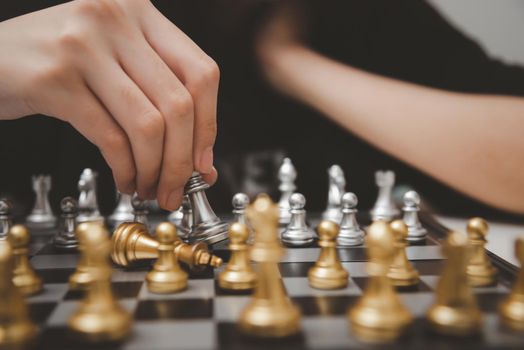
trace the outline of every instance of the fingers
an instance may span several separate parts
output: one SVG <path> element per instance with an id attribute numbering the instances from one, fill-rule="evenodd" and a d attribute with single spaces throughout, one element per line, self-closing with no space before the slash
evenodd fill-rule
<path id="1" fill-rule="evenodd" d="M 203 174 L 207 174 L 213 171 L 213 146 L 215 141 L 217 129 L 216 122 L 217 96 L 219 81 L 219 69 L 215 62 L 208 56 L 188 37 L 173 24 L 159 13 L 151 4 L 151 11 L 147 11 L 142 18 L 144 35 L 154 49 L 185 85 L 192 97 L 194 106 L 194 119 L 193 160 L 195 169 Z"/>
<path id="2" fill-rule="evenodd" d="M 203 180 L 207 183 L 212 186 L 213 185 L 216 183 L 218 176 L 217 169 L 216 171 L 215 167 L 212 167 L 212 171 L 210 173 L 206 174 L 202 174 Z"/>
<path id="3" fill-rule="evenodd" d="M 156 197 L 156 189 L 162 161 L 165 123 L 162 115 L 137 85 L 122 69 L 113 58 L 99 56 L 92 57 L 91 63 L 86 69 L 86 80 L 90 88 L 104 105 L 128 136 L 131 146 L 135 165 L 137 170 L 136 181 L 137 192 L 141 198 L 152 199 Z"/>

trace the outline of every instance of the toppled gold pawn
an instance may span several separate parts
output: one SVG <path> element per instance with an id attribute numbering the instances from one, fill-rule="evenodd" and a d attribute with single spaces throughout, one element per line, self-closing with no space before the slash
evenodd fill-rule
<path id="1" fill-rule="evenodd" d="M 128 266 L 136 261 L 146 259 L 154 259 L 158 257 L 158 250 L 159 242 L 152 237 L 149 233 L 146 226 L 140 223 L 131 222 L 127 222 L 118 226 L 113 233 L 111 257 L 114 263 L 121 266 Z M 222 259 L 210 253 L 206 244 L 202 242 L 191 244 L 185 244 L 178 237 L 174 243 L 174 251 L 178 260 L 186 264 L 193 270 L 200 270 L 208 266 L 215 267 L 222 265 Z"/>
<path id="2" fill-rule="evenodd" d="M 406 249 L 408 243 L 407 239 L 408 235 L 408 228 L 402 220 L 395 220 L 390 225 L 394 235 L 396 252 L 387 275 L 392 282 L 394 286 L 403 287 L 416 286 L 419 282 L 419 274 L 407 258 Z"/>
<path id="3" fill-rule="evenodd" d="M 487 222 L 480 218 L 471 218 L 468 222 L 467 228 L 469 244 L 472 248 L 471 258 L 470 259 L 467 266 L 467 274 L 470 285 L 476 287 L 492 285 L 496 283 L 497 270 L 492 265 L 485 251 L 485 246 L 487 242 L 486 237 L 488 233 L 489 229 Z"/>
<path id="4" fill-rule="evenodd" d="M 511 292 L 507 298 L 503 302 L 500 306 L 499 311 L 500 318 L 505 326 L 515 331 L 524 332 L 524 238 L 516 239 L 515 246 L 515 255 L 520 264 L 520 269 L 517 277 L 515 281 Z"/>
<path id="5" fill-rule="evenodd" d="M 84 297 L 79 307 L 72 315 L 68 321 L 68 325 L 73 332 L 85 340 L 93 342 L 119 341 L 126 337 L 131 329 L 131 315 L 121 307 L 113 296 L 111 288 L 111 277 L 112 271 L 109 260 L 110 242 L 106 228 L 98 222 L 87 222 L 79 225 L 76 231 L 77 237 L 84 247 L 84 253 L 89 263 L 87 267 L 87 272 L 90 279 L 87 283 Z"/>
<path id="6" fill-rule="evenodd" d="M 433 329 L 438 332 L 446 335 L 463 336 L 471 335 L 479 331 L 482 320 L 482 316 L 470 287 L 467 281 L 466 269 L 468 261 L 470 257 L 471 248 L 468 244 L 468 239 L 465 234 L 457 232 L 451 232 L 448 236 L 442 247 L 443 254 L 447 259 L 436 288 L 435 295 L 436 299 L 434 304 L 430 308 L 427 313 L 427 317 Z"/>
<path id="7" fill-rule="evenodd" d="M 318 227 L 319 241 L 319 245 L 321 249 L 319 257 L 314 266 L 309 269 L 308 274 L 309 283 L 312 287 L 320 289 L 335 289 L 347 287 L 349 274 L 343 267 L 340 262 L 336 248 L 336 241 L 339 231 L 339 226 L 335 223 L 331 221 L 322 221 Z"/>
<path id="8" fill-rule="evenodd" d="M 0 240 L 0 294 L 1 298 L 0 303 L 0 347 L 8 349 L 17 349 L 22 347 L 30 341 L 35 335 L 37 330 L 34 324 L 30 320 L 26 303 L 19 289 L 13 284 L 13 270 L 14 264 L 12 248 L 9 243 L 4 240 Z"/>
<path id="9" fill-rule="evenodd" d="M 29 262 L 28 253 L 28 248 L 30 241 L 30 235 L 28 229 L 22 225 L 15 225 L 10 228 L 8 235 L 8 241 L 11 245 L 13 252 L 14 261 L 13 282 L 20 290 L 25 295 L 30 295 L 38 293 L 42 290 L 43 283 L 40 277 L 36 273 Z"/>
<path id="10" fill-rule="evenodd" d="M 251 266 L 248 251 L 247 241 L 249 237 L 249 232 L 248 228 L 244 223 L 236 222 L 230 226 L 228 235 L 230 241 L 229 248 L 231 252 L 231 256 L 228 264 L 224 270 L 219 274 L 218 281 L 220 287 L 225 289 L 236 290 L 246 290 L 254 288 L 256 283 L 256 274 Z"/>
<path id="11" fill-rule="evenodd" d="M 174 252 L 174 243 L 177 239 L 176 226 L 165 222 L 157 226 L 156 231 L 156 236 L 159 243 L 158 250 L 158 258 L 154 265 L 152 270 L 146 276 L 147 285 L 149 290 L 154 293 L 173 293 L 187 288 L 188 280 L 188 274 L 180 268 Z"/>

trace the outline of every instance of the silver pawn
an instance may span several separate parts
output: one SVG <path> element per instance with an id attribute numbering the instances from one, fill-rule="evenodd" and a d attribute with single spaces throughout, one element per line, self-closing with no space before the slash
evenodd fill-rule
<path id="1" fill-rule="evenodd" d="M 246 209 L 249 204 L 249 197 L 244 193 L 238 193 L 233 196 L 232 201 L 232 206 L 233 208 L 232 213 L 234 217 L 233 222 L 238 222 L 244 224 L 248 229 L 250 234 L 247 242 L 251 243 L 253 239 L 252 234 L 253 230 L 247 218 L 246 213 Z"/>
<path id="2" fill-rule="evenodd" d="M 182 214 L 182 217 L 178 226 L 177 225 L 178 231 L 178 237 L 184 241 L 187 241 L 189 236 L 191 232 L 193 220 L 193 215 L 191 205 L 188 197 L 185 194 L 182 199 L 182 204 L 180 210 Z"/>
<path id="3" fill-rule="evenodd" d="M 183 210 L 181 205 L 177 210 L 171 212 L 168 216 L 168 220 L 177 227 L 181 225 L 180 224 L 182 220 L 183 216 Z"/>
<path id="4" fill-rule="evenodd" d="M 133 214 L 134 216 L 132 221 L 135 222 L 144 224 L 149 231 L 148 212 L 148 201 L 140 199 L 136 193 L 135 193 L 132 198 L 131 202 L 133 210 Z"/>
<path id="5" fill-rule="evenodd" d="M 332 165 L 328 171 L 329 179 L 328 202 L 327 207 L 323 214 L 323 219 L 332 221 L 338 224 L 342 218 L 342 210 L 341 198 L 345 191 L 346 182 L 343 170 L 339 165 Z"/>
<path id="6" fill-rule="evenodd" d="M 409 191 L 404 194 L 403 200 L 404 204 L 403 211 L 403 220 L 408 228 L 408 234 L 407 238 L 408 242 L 421 242 L 426 239 L 427 231 L 422 225 L 419 219 L 418 214 L 420 210 L 420 197 L 417 192 L 413 191 Z"/>
<path id="7" fill-rule="evenodd" d="M 125 222 L 130 222 L 134 220 L 133 208 L 131 203 L 132 197 L 131 195 L 122 193 L 118 193 L 118 200 L 117 205 L 115 209 L 109 218 L 109 223 L 112 227 L 116 227 Z"/>
<path id="8" fill-rule="evenodd" d="M 78 201 L 78 208 L 79 214 L 76 221 L 80 223 L 85 222 L 104 222 L 104 217 L 100 213 L 97 200 L 97 188 L 96 179 L 98 175 L 96 172 L 86 167 L 81 174 L 78 184 L 78 189 L 80 193 Z"/>
<path id="9" fill-rule="evenodd" d="M 361 245 L 364 240 L 364 232 L 359 225 L 356 218 L 358 199 L 354 193 L 349 192 L 344 194 L 341 199 L 342 205 L 342 216 L 339 234 L 337 238 L 337 246 L 352 246 Z"/>
<path id="10" fill-rule="evenodd" d="M 306 212 L 305 208 L 306 200 L 302 194 L 298 193 L 293 193 L 289 200 L 291 217 L 290 222 L 286 228 L 282 233 L 282 241 L 285 245 L 297 247 L 302 246 L 306 246 L 312 244 L 314 239 L 314 233 L 308 226 L 306 222 Z"/>
<path id="11" fill-rule="evenodd" d="M 297 175 L 296 169 L 289 158 L 285 158 L 279 170 L 278 177 L 280 182 L 279 189 L 281 193 L 281 196 L 278 204 L 279 208 L 279 224 L 282 226 L 289 224 L 291 218 L 289 200 L 292 194 L 295 192 L 296 188 L 295 182 Z"/>
<path id="12" fill-rule="evenodd" d="M 50 228 L 55 227 L 57 219 L 53 213 L 49 201 L 49 193 L 51 189 L 51 175 L 38 175 L 32 177 L 32 185 L 36 196 L 34 206 L 30 214 L 26 219 L 27 225 L 33 228 Z"/>
<path id="13" fill-rule="evenodd" d="M 78 246 L 78 241 L 75 234 L 76 220 L 78 213 L 78 206 L 77 202 L 74 198 L 70 197 L 66 197 L 61 200 L 60 206 L 62 212 L 61 216 L 62 220 L 60 229 L 54 238 L 53 243 L 56 248 L 62 250 L 75 250 Z"/>
<path id="14" fill-rule="evenodd" d="M 395 182 L 395 173 L 392 171 L 377 171 L 375 174 L 375 178 L 376 184 L 378 188 L 378 196 L 374 206 L 371 212 L 372 217 L 373 221 L 383 220 L 385 221 L 389 221 L 396 217 L 400 213 L 398 209 L 393 202 L 392 193 Z"/>
<path id="15" fill-rule="evenodd" d="M 11 206 L 12 208 L 11 202 L 7 199 L 0 199 L 0 240 L 6 240 L 7 238 L 8 233 L 12 225 L 11 216 Z"/>
<path id="16" fill-rule="evenodd" d="M 205 193 L 205 190 L 210 187 L 202 178 L 198 172 L 194 172 L 185 186 L 185 193 L 189 199 L 193 214 L 192 230 L 187 240 L 191 243 L 203 241 L 208 244 L 213 244 L 227 239 L 228 231 L 228 224 L 217 217 L 210 205 Z"/>

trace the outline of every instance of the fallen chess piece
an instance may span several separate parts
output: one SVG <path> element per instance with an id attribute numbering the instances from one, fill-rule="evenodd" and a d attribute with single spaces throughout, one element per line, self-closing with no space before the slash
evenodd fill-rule
<path id="1" fill-rule="evenodd" d="M 114 263 L 121 266 L 127 266 L 136 261 L 146 259 L 154 259 L 158 258 L 158 248 L 160 243 L 150 235 L 146 227 L 140 223 L 124 223 L 115 229 L 112 238 L 112 248 L 111 257 Z M 178 260 L 186 264 L 193 270 L 200 270 L 208 266 L 217 267 L 222 264 L 222 259 L 213 255 L 208 251 L 208 247 L 205 243 L 201 242 L 193 244 L 187 244 L 178 239 L 174 242 L 174 251 Z M 165 224 L 171 225 L 177 230 L 173 224 L 166 222 Z"/>
<path id="2" fill-rule="evenodd" d="M 15 225 L 10 228 L 8 235 L 8 241 L 12 247 L 14 260 L 13 281 L 14 283 L 25 296 L 32 295 L 41 292 L 43 287 L 42 279 L 38 276 L 29 262 L 28 251 L 30 240 L 30 235 L 28 229 L 22 225 Z"/>

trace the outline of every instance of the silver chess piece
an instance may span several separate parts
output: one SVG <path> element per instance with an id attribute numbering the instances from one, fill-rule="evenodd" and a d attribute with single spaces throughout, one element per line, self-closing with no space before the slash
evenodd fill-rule
<path id="1" fill-rule="evenodd" d="M 72 197 L 64 197 L 61 202 L 60 205 L 62 213 L 61 216 L 61 223 L 60 228 L 58 232 L 53 239 L 53 243 L 56 248 L 62 250 L 75 250 L 78 246 L 78 241 L 75 234 L 76 222 L 76 218 L 78 214 L 78 205 L 76 200 Z"/>
<path id="2" fill-rule="evenodd" d="M 80 223 L 85 222 L 104 222 L 104 218 L 100 213 L 97 200 L 97 173 L 89 168 L 85 168 L 81 174 L 78 184 L 78 188 L 80 192 L 78 203 L 78 208 L 79 214 L 76 221 Z"/>
<path id="3" fill-rule="evenodd" d="M 232 211 L 233 217 L 233 222 L 237 222 L 243 224 L 248 228 L 249 232 L 249 236 L 247 242 L 250 243 L 253 241 L 253 231 L 251 226 L 247 218 L 246 213 L 246 209 L 249 204 L 249 197 L 244 193 L 238 193 L 233 196 L 232 201 L 232 205 L 233 209 Z"/>
<path id="4" fill-rule="evenodd" d="M 11 206 L 12 208 L 11 202 L 7 199 L 4 198 L 0 199 L 0 240 L 5 240 L 12 225 L 11 216 Z"/>
<path id="5" fill-rule="evenodd" d="M 181 205 L 177 210 L 171 212 L 168 216 L 168 220 L 177 227 L 180 226 L 183 216 L 183 210 Z"/>
<path id="6" fill-rule="evenodd" d="M 421 242 L 426 239 L 427 231 L 422 225 L 419 219 L 418 214 L 420 210 L 420 197 L 417 192 L 413 191 L 409 191 L 404 194 L 403 200 L 404 204 L 403 211 L 403 220 L 408 228 L 408 234 L 407 238 L 408 242 Z"/>
<path id="7" fill-rule="evenodd" d="M 290 222 L 281 235 L 283 243 L 288 246 L 292 246 L 296 247 L 305 246 L 312 244 L 314 239 L 314 233 L 307 224 L 306 219 L 306 209 L 305 211 L 306 199 L 301 193 L 293 193 L 289 200 L 291 217 Z"/>
<path id="8" fill-rule="evenodd" d="M 191 231 L 193 222 L 193 214 L 190 202 L 188 196 L 184 195 L 182 199 L 182 204 L 180 209 L 182 214 L 182 217 L 178 226 L 177 225 L 178 231 L 178 237 L 184 241 L 187 241 Z"/>
<path id="9" fill-rule="evenodd" d="M 374 206 L 371 212 L 372 217 L 373 221 L 383 220 L 385 221 L 389 221 L 398 216 L 400 212 L 393 202 L 392 193 L 395 182 L 395 173 L 392 171 L 377 171 L 375 174 L 375 178 L 376 184 L 378 188 L 378 196 Z"/>
<path id="10" fill-rule="evenodd" d="M 36 228 L 50 228 L 55 227 L 57 219 L 53 213 L 49 201 L 49 193 L 51 189 L 51 175 L 38 175 L 32 177 L 32 183 L 35 194 L 35 203 L 30 215 L 26 218 L 26 222 L 29 227 Z"/>
<path id="11" fill-rule="evenodd" d="M 345 191 L 346 182 L 345 178 L 344 173 L 341 167 L 337 165 L 332 165 L 328 171 L 329 179 L 328 202 L 327 207 L 322 216 L 324 220 L 329 220 L 337 223 L 340 223 L 342 216 L 342 209 L 341 198 Z"/>
<path id="12" fill-rule="evenodd" d="M 354 246 L 363 244 L 364 238 L 364 232 L 359 225 L 356 218 L 358 199 L 354 193 L 349 192 L 344 194 L 341 199 L 342 207 L 342 216 L 339 234 L 337 238 L 337 246 Z"/>
<path id="13" fill-rule="evenodd" d="M 185 194 L 188 196 L 192 210 L 193 216 L 193 220 L 191 232 L 188 238 L 189 243 L 199 242 L 201 241 L 209 244 L 213 244 L 227 239 L 228 229 L 228 224 L 217 217 L 210 205 L 208 200 L 205 194 L 205 190 L 209 188 L 208 184 L 204 182 L 201 176 L 198 172 L 194 172 L 185 186 Z"/>
<path id="14" fill-rule="evenodd" d="M 280 182 L 279 189 L 281 193 L 281 196 L 278 204 L 279 208 L 279 222 L 282 227 L 289 224 L 291 216 L 290 211 L 289 199 L 296 189 L 295 181 L 297 177 L 297 173 L 295 168 L 290 159 L 291 158 L 285 158 L 279 170 L 278 177 Z"/>
<path id="15" fill-rule="evenodd" d="M 148 207 L 148 201 L 139 198 L 137 193 L 135 193 L 132 197 L 131 203 L 133 211 L 133 222 L 141 223 L 145 225 L 145 227 L 149 229 L 149 225 L 148 216 L 149 212 Z"/>
<path id="16" fill-rule="evenodd" d="M 115 209 L 108 219 L 111 226 L 116 228 L 116 227 L 125 222 L 129 222 L 133 221 L 134 217 L 133 209 L 131 201 L 132 201 L 132 196 L 128 194 L 122 193 L 117 193 L 118 199 L 117 205 Z"/>

